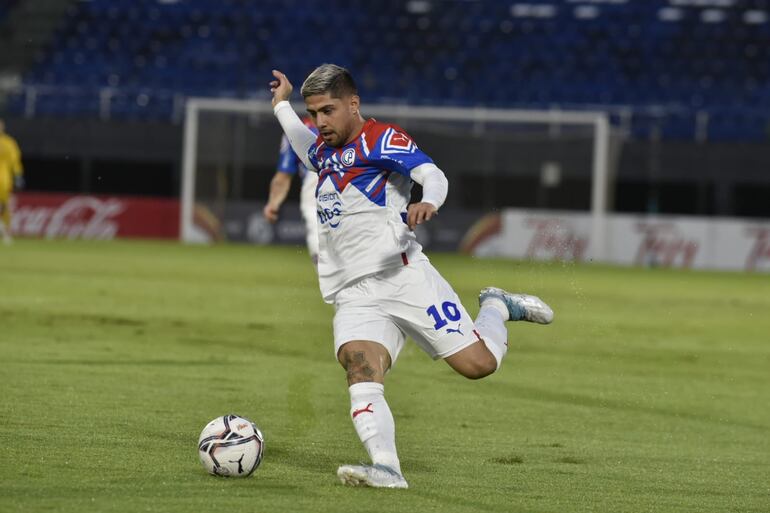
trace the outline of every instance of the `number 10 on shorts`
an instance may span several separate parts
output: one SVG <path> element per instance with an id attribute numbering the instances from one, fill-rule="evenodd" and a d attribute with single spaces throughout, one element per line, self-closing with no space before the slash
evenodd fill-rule
<path id="1" fill-rule="evenodd" d="M 461 314 L 456 304 L 452 302 L 446 301 L 441 304 L 441 309 L 444 315 L 443 318 L 436 305 L 431 305 L 425 312 L 434 319 L 434 329 L 439 330 L 448 324 L 448 321 L 457 321 L 461 319 Z"/>

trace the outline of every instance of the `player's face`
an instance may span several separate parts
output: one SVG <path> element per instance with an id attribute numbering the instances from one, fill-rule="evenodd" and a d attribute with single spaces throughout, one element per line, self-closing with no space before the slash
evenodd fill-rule
<path id="1" fill-rule="evenodd" d="M 348 143 L 356 128 L 359 118 L 359 101 L 358 96 L 354 95 L 342 98 L 332 98 L 329 93 L 321 95 L 313 95 L 305 98 L 307 110 L 324 141 L 330 147 L 341 147 Z"/>

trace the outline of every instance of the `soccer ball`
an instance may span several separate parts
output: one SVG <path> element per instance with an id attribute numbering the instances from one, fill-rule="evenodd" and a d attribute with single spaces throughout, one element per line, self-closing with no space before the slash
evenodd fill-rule
<path id="1" fill-rule="evenodd" d="M 198 442 L 198 454 L 202 464 L 210 474 L 227 477 L 246 477 L 252 474 L 260 464 L 262 459 L 264 446 L 264 439 L 260 430 L 252 421 L 234 414 L 229 414 L 217 418 L 208 423 L 201 432 Z"/>

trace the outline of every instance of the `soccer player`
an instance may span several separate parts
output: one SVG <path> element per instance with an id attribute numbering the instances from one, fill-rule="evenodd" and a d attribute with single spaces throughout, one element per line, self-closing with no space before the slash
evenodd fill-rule
<path id="1" fill-rule="evenodd" d="M 5 126 L 4 121 L 0 118 L 0 235 L 6 245 L 12 243 L 11 232 L 11 218 L 10 201 L 13 190 L 21 190 L 24 186 L 23 171 L 21 160 L 21 153 L 18 145 L 14 139 L 5 132 Z"/>
<path id="2" fill-rule="evenodd" d="M 480 291 L 480 312 L 473 321 L 454 291 L 424 255 L 412 229 L 434 217 L 446 198 L 448 184 L 444 174 L 399 126 L 361 117 L 361 106 L 355 83 L 347 69 L 328 63 L 315 68 L 300 88 L 307 110 L 319 132 L 318 137 L 304 125 L 288 102 L 293 88 L 284 73 L 273 71 L 275 80 L 270 82 L 274 112 L 293 148 L 308 169 L 317 169 L 320 178 L 316 196 L 319 224 L 319 283 L 324 300 L 335 305 L 334 330 L 335 356 L 346 371 L 351 403 L 350 415 L 356 431 L 371 459 L 373 465 L 342 465 L 336 474 L 346 485 L 394 488 L 407 488 L 396 449 L 394 420 L 384 395 L 384 379 L 409 335 L 431 358 L 444 360 L 458 373 L 470 379 L 482 378 L 498 370 L 508 349 L 506 321 L 524 320 L 548 325 L 554 312 L 536 296 L 513 294 L 491 286 Z M 423 185 L 422 201 L 409 205 L 412 181 Z"/>
<path id="3" fill-rule="evenodd" d="M 291 184 L 292 177 L 298 174 L 302 182 L 300 197 L 300 210 L 305 223 L 306 235 L 306 242 L 311 259 L 316 265 L 318 258 L 318 226 L 316 210 L 315 191 L 318 181 L 318 173 L 308 171 L 300 158 L 293 151 L 288 140 L 284 134 L 281 141 L 279 160 L 276 172 L 271 181 L 268 200 L 263 210 L 263 215 L 269 222 L 274 223 L 278 220 L 280 209 L 288 194 Z M 303 123 L 317 135 L 317 131 L 309 118 L 304 118 Z"/>

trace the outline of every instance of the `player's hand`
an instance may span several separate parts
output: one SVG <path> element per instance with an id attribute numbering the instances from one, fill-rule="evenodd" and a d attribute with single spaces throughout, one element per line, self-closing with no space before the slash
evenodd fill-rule
<path id="1" fill-rule="evenodd" d="M 437 209 L 431 203 L 423 202 L 412 204 L 408 207 L 407 223 L 410 229 L 414 230 L 414 228 L 418 225 L 428 221 L 437 214 Z"/>
<path id="2" fill-rule="evenodd" d="M 272 74 L 277 79 L 270 82 L 270 90 L 273 95 L 272 102 L 273 108 L 278 103 L 282 101 L 288 101 L 294 88 L 286 76 L 278 70 L 273 70 Z"/>
<path id="3" fill-rule="evenodd" d="M 279 209 L 276 207 L 268 203 L 263 209 L 263 215 L 270 223 L 274 223 L 278 220 L 279 216 Z"/>
<path id="4" fill-rule="evenodd" d="M 14 180 L 14 184 L 13 189 L 15 191 L 19 191 L 24 189 L 25 187 L 25 181 L 23 177 L 19 175 L 17 175 Z"/>

